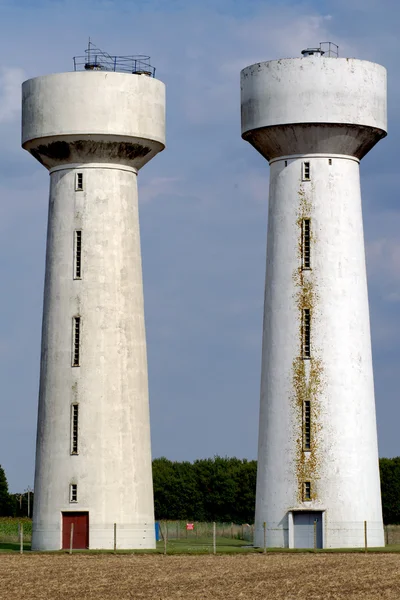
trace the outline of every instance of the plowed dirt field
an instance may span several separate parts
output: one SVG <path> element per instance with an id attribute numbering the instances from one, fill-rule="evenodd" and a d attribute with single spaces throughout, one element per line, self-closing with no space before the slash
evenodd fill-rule
<path id="1" fill-rule="evenodd" d="M 287 554 L 216 556 L 106 555 L 5 555 L 0 555 L 0 600 L 121 600 L 130 599 L 163 600 L 182 599 L 189 600 L 234 599 L 248 600 L 305 600 L 324 599 L 369 600 L 400 599 L 400 554 L 371 554 L 367 555 L 347 554 Z"/>

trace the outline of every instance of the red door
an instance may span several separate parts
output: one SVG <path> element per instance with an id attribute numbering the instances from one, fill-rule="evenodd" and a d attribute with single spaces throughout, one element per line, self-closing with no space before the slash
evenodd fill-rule
<path id="1" fill-rule="evenodd" d="M 71 526 L 73 523 L 73 543 L 72 545 L 73 549 L 85 549 L 89 547 L 89 512 L 62 512 L 62 549 L 70 549 Z"/>

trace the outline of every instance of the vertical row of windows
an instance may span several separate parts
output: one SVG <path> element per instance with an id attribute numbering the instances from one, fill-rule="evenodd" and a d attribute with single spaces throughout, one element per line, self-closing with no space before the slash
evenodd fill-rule
<path id="1" fill-rule="evenodd" d="M 311 218 L 304 218 L 302 221 L 302 238 L 301 242 L 302 254 L 302 269 L 311 269 Z M 310 308 L 303 308 L 302 313 L 302 357 L 305 359 L 311 358 L 311 312 Z M 303 400 L 303 416 L 302 420 L 303 440 L 303 451 L 311 451 L 311 400 Z M 304 481 L 302 484 L 302 501 L 311 501 L 311 481 Z M 311 163 L 307 161 L 302 163 L 302 181 L 311 181 Z"/>
<path id="2" fill-rule="evenodd" d="M 72 320 L 72 366 L 77 367 L 80 365 L 80 349 L 81 327 L 81 316 L 74 316 Z M 74 249 L 73 254 L 73 279 L 81 279 L 82 275 L 82 230 L 75 230 L 73 244 Z M 78 454 L 79 409 L 78 402 L 71 405 L 71 421 L 70 425 L 71 437 L 71 443 L 70 452 L 74 455 Z M 69 484 L 69 500 L 72 504 L 78 502 L 78 487 L 76 483 Z M 83 191 L 84 187 L 83 172 L 77 172 L 75 176 L 75 191 Z"/>
<path id="3" fill-rule="evenodd" d="M 302 335 L 303 339 L 302 348 L 303 358 L 311 358 L 311 312 L 309 308 L 304 308 L 302 318 Z"/>
<path id="4" fill-rule="evenodd" d="M 78 428 L 79 408 L 79 404 L 75 403 L 71 405 L 71 454 L 78 454 Z"/>
<path id="5" fill-rule="evenodd" d="M 308 218 L 304 218 L 302 221 L 302 269 L 311 269 L 311 220 Z"/>
<path id="6" fill-rule="evenodd" d="M 81 323 L 81 317 L 75 316 L 73 319 L 73 344 L 72 353 L 73 355 L 72 366 L 80 366 L 80 345 Z"/>
<path id="7" fill-rule="evenodd" d="M 311 404 L 310 400 L 305 400 L 303 404 L 303 447 L 304 451 L 311 451 Z"/>
<path id="8" fill-rule="evenodd" d="M 82 271 L 81 268 L 82 264 L 82 231 L 77 229 L 74 233 L 74 279 L 80 279 Z"/>

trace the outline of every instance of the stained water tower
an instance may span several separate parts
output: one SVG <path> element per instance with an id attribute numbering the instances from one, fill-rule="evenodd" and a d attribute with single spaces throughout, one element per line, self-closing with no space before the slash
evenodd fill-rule
<path id="1" fill-rule="evenodd" d="M 360 161 L 386 133 L 386 71 L 382 66 L 366 61 L 338 57 L 331 43 L 326 54 L 322 44 L 317 48 L 306 49 L 300 58 L 275 60 L 251 65 L 241 72 L 242 135 L 270 164 L 269 206 L 258 459 L 255 545 L 262 546 L 265 522 L 267 545 L 273 547 L 355 547 L 364 545 L 365 521 L 369 546 L 384 546 L 381 504 L 370 329 L 359 170 Z"/>
<path id="2" fill-rule="evenodd" d="M 74 548 L 113 548 L 115 523 L 117 548 L 154 548 L 155 540 L 146 349 L 138 207 L 137 172 L 165 147 L 165 86 L 157 79 L 147 57 L 112 57 L 89 45 L 86 57 L 74 59 L 75 71 L 30 79 L 23 84 L 22 145 L 50 172 L 50 188 L 44 298 L 32 545 L 34 550 L 56 550 L 69 545 L 72 531 Z"/>

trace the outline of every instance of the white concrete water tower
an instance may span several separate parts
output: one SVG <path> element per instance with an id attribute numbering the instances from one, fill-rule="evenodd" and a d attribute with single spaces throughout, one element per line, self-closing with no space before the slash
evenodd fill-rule
<path id="1" fill-rule="evenodd" d="M 381 66 L 370 62 L 325 55 L 320 47 L 303 51 L 301 58 L 276 60 L 252 65 L 241 71 L 242 137 L 255 147 L 270 163 L 270 183 L 259 434 L 255 545 L 263 546 L 263 525 L 265 521 L 267 546 L 274 547 L 358 547 L 364 545 L 364 524 L 366 520 L 369 546 L 384 546 L 381 503 L 370 330 L 359 170 L 360 159 L 386 134 L 386 70 Z"/>
<path id="2" fill-rule="evenodd" d="M 117 548 L 155 548 L 155 539 L 146 348 L 138 207 L 137 174 L 165 145 L 165 86 L 155 78 L 147 57 L 111 57 L 90 46 L 88 56 L 75 61 L 75 71 L 30 79 L 23 84 L 22 144 L 50 172 L 50 190 L 45 278 L 32 544 L 34 550 L 56 550 L 69 545 L 72 523 L 74 547 L 113 548 L 115 522 Z"/>

